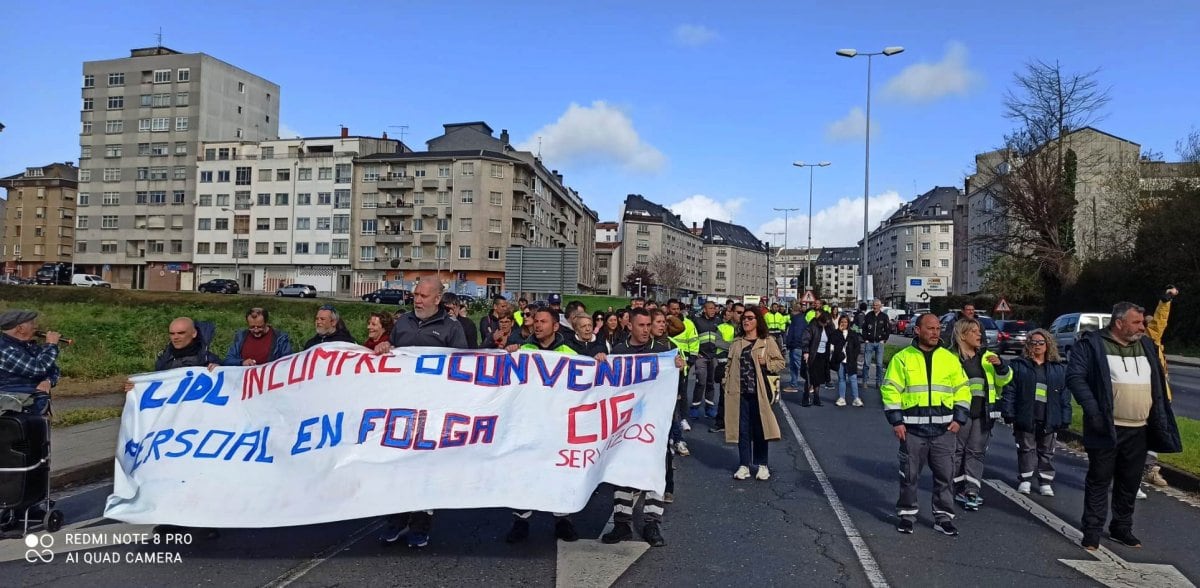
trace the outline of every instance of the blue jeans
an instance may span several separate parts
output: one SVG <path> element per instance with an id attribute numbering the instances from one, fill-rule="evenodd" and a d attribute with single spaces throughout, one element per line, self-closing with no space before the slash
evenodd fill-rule
<path id="1" fill-rule="evenodd" d="M 799 388 L 801 384 L 800 382 L 803 370 L 803 350 L 797 348 L 789 351 L 789 368 L 791 380 L 791 386 Z"/>
<path id="2" fill-rule="evenodd" d="M 876 368 L 876 382 L 881 385 L 884 374 L 883 368 L 884 346 L 884 342 L 865 342 L 863 348 L 863 365 L 862 374 L 864 385 L 867 381 L 870 374 L 870 365 L 873 357 Z"/>
<path id="3" fill-rule="evenodd" d="M 859 399 L 859 394 L 857 377 L 853 375 L 847 377 L 846 372 L 846 365 L 843 363 L 838 365 L 837 374 L 838 372 L 838 397 L 845 400 L 847 380 L 849 382 L 852 395 L 855 400 Z"/>

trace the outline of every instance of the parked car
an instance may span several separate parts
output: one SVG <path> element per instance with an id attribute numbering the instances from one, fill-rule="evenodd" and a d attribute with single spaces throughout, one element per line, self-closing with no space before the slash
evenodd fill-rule
<path id="1" fill-rule="evenodd" d="M 914 331 L 912 323 L 913 316 L 910 314 L 900 314 L 895 321 L 895 332 L 906 336 L 913 337 L 914 335 Z"/>
<path id="2" fill-rule="evenodd" d="M 980 323 L 984 331 L 984 339 L 983 343 L 986 348 L 995 352 L 999 352 L 999 328 L 994 319 L 977 313 L 976 318 Z M 941 317 L 942 333 L 942 340 L 944 343 L 950 340 L 952 328 L 950 324 L 958 316 L 958 312 L 949 312 Z"/>
<path id="3" fill-rule="evenodd" d="M 288 297 L 315 298 L 317 294 L 315 286 L 303 284 L 289 284 L 281 287 L 276 291 L 275 295 L 281 297 L 287 296 Z"/>
<path id="4" fill-rule="evenodd" d="M 404 305 L 412 303 L 412 293 L 404 289 L 388 288 L 382 288 L 361 296 L 362 301 L 386 304 Z"/>
<path id="5" fill-rule="evenodd" d="M 1057 341 L 1060 353 L 1065 357 L 1084 332 L 1106 328 L 1109 324 L 1112 315 L 1105 313 L 1077 313 L 1063 314 L 1055 319 L 1048 329 Z"/>
<path id="6" fill-rule="evenodd" d="M 239 293 L 240 288 L 237 282 L 231 279 L 214 279 L 200 285 L 197 292 L 206 293 L 235 294 Z"/>
<path id="7" fill-rule="evenodd" d="M 22 285 L 26 283 L 23 280 L 17 276 L 11 274 L 8 274 L 0 276 L 0 285 Z"/>
<path id="8" fill-rule="evenodd" d="M 1036 328 L 1036 325 L 1031 322 L 1022 320 L 1003 320 L 996 321 L 999 328 L 998 339 L 999 340 L 998 353 L 1002 354 L 1010 351 L 1017 355 L 1021 353 L 1027 339 L 1028 333 Z"/>
<path id="9" fill-rule="evenodd" d="M 88 274 L 75 274 L 72 278 L 71 284 L 75 286 L 90 287 L 96 287 L 111 288 L 111 284 L 101 278 L 100 276 Z"/>

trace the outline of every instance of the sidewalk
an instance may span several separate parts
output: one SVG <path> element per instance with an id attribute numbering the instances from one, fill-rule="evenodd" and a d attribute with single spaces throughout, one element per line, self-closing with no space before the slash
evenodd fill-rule
<path id="1" fill-rule="evenodd" d="M 120 424 L 120 418 L 113 418 L 69 427 L 53 429 L 51 433 L 51 461 L 50 482 L 52 490 L 71 484 L 83 483 L 110 476 L 113 472 L 116 446 Z"/>

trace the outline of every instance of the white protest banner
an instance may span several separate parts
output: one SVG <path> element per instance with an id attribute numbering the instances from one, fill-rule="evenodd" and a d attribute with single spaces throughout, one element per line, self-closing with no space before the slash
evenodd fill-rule
<path id="1" fill-rule="evenodd" d="M 158 523 L 210 527 L 269 527 L 310 524 L 420 510 L 500 507 L 556 512 L 581 511 L 600 482 L 662 492 L 664 485 L 667 440 L 679 377 L 674 354 L 611 356 L 606 361 L 549 352 L 458 351 L 434 348 L 403 348 L 379 357 L 356 345 L 334 342 L 265 365 L 216 369 L 188 368 L 136 376 L 122 418 L 113 487 L 104 516 L 129 523 Z"/>

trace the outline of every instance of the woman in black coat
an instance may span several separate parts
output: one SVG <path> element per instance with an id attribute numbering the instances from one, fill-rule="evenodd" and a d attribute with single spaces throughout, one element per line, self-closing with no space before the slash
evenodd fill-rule
<path id="1" fill-rule="evenodd" d="M 802 406 L 822 406 L 819 394 L 821 386 L 830 382 L 830 372 L 831 360 L 834 349 L 841 347 L 844 343 L 842 336 L 834 327 L 828 313 L 820 312 L 810 323 L 803 336 L 801 347 L 808 377 Z"/>
<path id="2" fill-rule="evenodd" d="M 833 351 L 832 364 L 838 375 L 838 399 L 835 404 L 839 407 L 846 407 L 846 390 L 848 382 L 852 397 L 852 404 L 856 407 L 862 407 L 863 403 L 859 395 L 857 372 L 857 363 L 862 347 L 862 337 L 860 333 L 851 329 L 849 316 L 841 316 L 838 320 L 838 327 L 837 331 L 844 343 Z"/>
<path id="3" fill-rule="evenodd" d="M 1055 339 L 1046 329 L 1038 329 L 1029 333 L 1021 356 L 1009 363 L 1014 372 L 1012 381 L 1002 390 L 1002 416 L 1005 422 L 1013 426 L 1014 434 L 1018 447 L 1019 493 L 1030 494 L 1034 483 L 1038 484 L 1039 493 L 1045 496 L 1053 496 L 1054 469 L 1052 463 L 1055 433 L 1068 427 L 1071 422 L 1072 411 L 1071 396 L 1066 387 L 1066 363 L 1060 359 Z"/>

